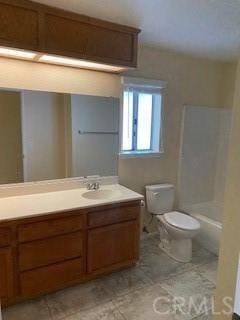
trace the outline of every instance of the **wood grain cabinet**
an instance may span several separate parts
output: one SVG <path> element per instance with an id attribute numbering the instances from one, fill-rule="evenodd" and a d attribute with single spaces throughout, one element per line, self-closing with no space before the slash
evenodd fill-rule
<path id="1" fill-rule="evenodd" d="M 9 228 L 0 228 L 0 247 L 10 246 L 9 245 L 11 244 L 11 232 Z"/>
<path id="2" fill-rule="evenodd" d="M 13 268 L 13 257 L 11 245 L 11 230 L 8 228 L 0 228 L 0 300 L 4 302 L 3 303 L 9 299 L 13 296 L 14 284 L 13 285 L 14 280 L 13 279 L 14 275 Z"/>
<path id="3" fill-rule="evenodd" d="M 55 217 L 49 216 L 21 222 L 17 227 L 18 251 L 18 267 L 20 279 L 19 280 L 20 292 L 25 297 L 53 290 L 72 282 L 80 280 L 84 276 L 86 265 L 86 247 L 85 245 L 86 231 L 84 230 L 86 217 L 85 212 L 80 210 L 79 212 L 70 212 L 64 213 L 64 217 L 60 214 Z"/>
<path id="4" fill-rule="evenodd" d="M 14 287 L 13 286 L 13 259 L 12 250 L 9 246 L 5 248 L 0 248 L 0 299 L 4 304 L 4 302 L 9 300 L 13 295 L 13 291 Z"/>
<path id="5" fill-rule="evenodd" d="M 43 5 L 26 0 L 0 0 L 0 45 L 18 48 L 34 50 L 43 53 L 53 54 L 80 59 L 125 67 L 136 67 L 137 63 L 137 46 L 139 29 L 108 22 Z"/>
<path id="6" fill-rule="evenodd" d="M 4 222 L 0 222 L 0 298 L 4 305 L 11 304 L 49 292 L 74 284 L 90 280 L 98 275 L 110 272 L 117 269 L 133 265 L 137 261 L 139 252 L 139 227 L 140 205 L 139 201 L 131 202 L 93 208 L 48 214 L 36 217 Z"/>
<path id="7" fill-rule="evenodd" d="M 38 49 L 40 44 L 39 40 L 39 31 L 38 12 L 35 8 L 28 5 L 22 6 L 20 1 L 0 1 L 0 39 L 1 45 L 10 46 L 29 49 L 36 50 Z"/>
<path id="8" fill-rule="evenodd" d="M 138 235 L 138 225 L 137 221 L 132 221 L 99 228 L 89 231 L 88 236 L 88 273 L 100 273 L 106 271 L 104 270 L 119 268 L 120 265 L 130 264 L 137 259 L 138 251 L 138 242 L 139 244 Z"/>

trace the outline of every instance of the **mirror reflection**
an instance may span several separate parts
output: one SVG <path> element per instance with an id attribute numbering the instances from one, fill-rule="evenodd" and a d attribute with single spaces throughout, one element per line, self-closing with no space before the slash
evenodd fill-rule
<path id="1" fill-rule="evenodd" d="M 37 181 L 74 177 L 94 175 L 108 176 L 117 175 L 119 144 L 119 98 L 105 97 L 34 91 L 0 90 L 0 184 Z"/>

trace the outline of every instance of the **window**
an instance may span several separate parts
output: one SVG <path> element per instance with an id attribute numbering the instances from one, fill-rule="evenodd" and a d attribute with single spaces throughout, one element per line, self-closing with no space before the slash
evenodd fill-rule
<path id="1" fill-rule="evenodd" d="M 160 88 L 149 88 L 149 86 L 134 86 L 124 85 L 123 97 L 122 132 L 122 143 L 121 154 L 147 154 L 158 153 L 162 151 L 161 123 L 162 105 L 162 93 Z"/>

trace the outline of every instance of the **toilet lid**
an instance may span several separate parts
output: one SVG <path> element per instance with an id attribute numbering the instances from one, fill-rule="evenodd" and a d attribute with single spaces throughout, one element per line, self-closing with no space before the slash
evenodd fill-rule
<path id="1" fill-rule="evenodd" d="M 181 229 L 190 230 L 196 230 L 200 228 L 200 223 L 195 219 L 185 214 L 175 211 L 171 212 L 169 212 L 164 214 L 164 217 L 167 222 L 171 225 Z"/>

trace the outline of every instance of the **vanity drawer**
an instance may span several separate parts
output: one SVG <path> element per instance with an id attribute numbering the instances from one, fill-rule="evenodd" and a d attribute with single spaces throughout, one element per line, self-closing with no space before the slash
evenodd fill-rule
<path id="1" fill-rule="evenodd" d="M 81 278 L 84 273 L 84 270 L 82 258 L 81 258 L 71 260 L 44 267 L 34 270 L 24 272 L 20 274 L 21 291 L 24 296 L 30 296 L 36 294 L 43 293 L 50 290 L 57 289 L 62 285 L 70 283 L 76 281 Z"/>
<path id="2" fill-rule="evenodd" d="M 73 216 L 64 218 L 52 219 L 21 225 L 19 226 L 18 231 L 18 240 L 21 242 L 34 241 L 32 240 L 43 239 L 49 237 L 53 237 L 58 235 L 65 234 L 77 231 L 83 229 L 84 221 L 84 215 L 80 214 L 79 216 Z"/>
<path id="3" fill-rule="evenodd" d="M 82 232 L 77 232 L 70 234 L 42 240 L 38 240 L 33 242 L 21 244 L 19 247 L 19 267 L 21 271 L 28 270 L 70 259 L 76 258 L 81 256 L 83 251 L 83 236 Z"/>
<path id="4" fill-rule="evenodd" d="M 11 242 L 11 239 L 10 230 L 6 228 L 0 228 L 0 247 L 9 246 Z"/>
<path id="5" fill-rule="evenodd" d="M 95 227 L 109 225 L 121 222 L 137 219 L 139 216 L 139 205 L 128 205 L 130 206 L 126 206 L 115 208 L 110 208 L 99 210 L 94 211 L 92 212 L 90 211 L 88 215 L 88 226 L 91 227 Z"/>

